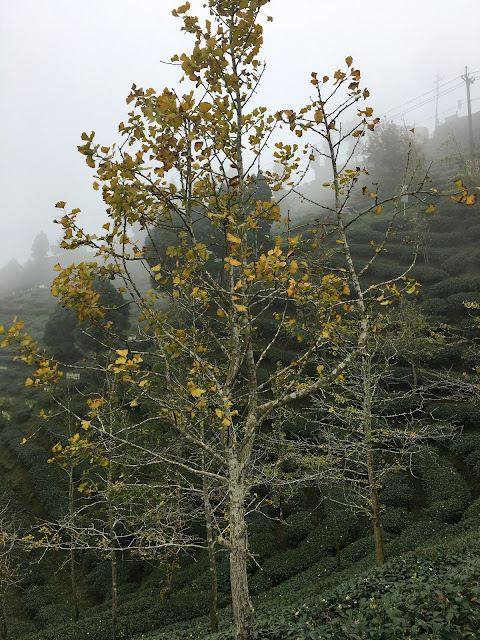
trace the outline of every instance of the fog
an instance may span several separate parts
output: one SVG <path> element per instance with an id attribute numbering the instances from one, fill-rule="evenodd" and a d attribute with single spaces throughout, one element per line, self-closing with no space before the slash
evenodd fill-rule
<path id="1" fill-rule="evenodd" d="M 128 111 L 125 100 L 132 84 L 160 89 L 177 84 L 179 70 L 161 61 L 190 48 L 190 38 L 179 31 L 181 21 L 171 16 L 171 10 L 181 3 L 168 0 L 100 0 L 68 0 L 22 0 L 3 4 L 0 31 L 0 51 L 3 98 L 0 108 L 2 125 L 0 182 L 2 223 L 0 267 L 15 257 L 22 263 L 29 259 L 33 238 L 43 231 L 51 244 L 59 244 L 59 227 L 53 224 L 56 201 L 65 200 L 68 208 L 81 207 L 80 222 L 94 232 L 103 224 L 104 207 L 98 193 L 91 189 L 91 172 L 76 149 L 82 132 L 96 130 L 98 141 L 109 145 L 118 138 L 117 127 Z M 439 122 L 453 114 L 466 115 L 466 89 L 461 77 L 467 64 L 471 76 L 480 75 L 480 55 L 475 31 L 480 19 L 480 4 L 471 0 L 459 0 L 453 5 L 445 0 L 405 0 L 402 4 L 375 0 L 328 3 L 317 0 L 272 0 L 264 10 L 274 21 L 265 25 L 263 58 L 268 64 L 257 100 L 270 109 L 296 108 L 309 98 L 311 70 L 328 75 L 341 66 L 346 56 L 351 54 L 371 94 L 370 103 L 377 115 L 411 126 L 435 127 L 435 80 L 439 76 Z M 480 111 L 480 81 L 471 86 L 472 110 Z M 203 2 L 192 0 L 192 10 L 201 10 Z"/>

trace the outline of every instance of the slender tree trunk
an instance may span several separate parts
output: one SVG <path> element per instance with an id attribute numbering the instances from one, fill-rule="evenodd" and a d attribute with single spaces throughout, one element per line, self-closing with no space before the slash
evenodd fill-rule
<path id="1" fill-rule="evenodd" d="M 334 541 L 336 552 L 337 563 L 337 567 L 340 568 L 341 564 L 341 553 L 339 531 L 338 522 L 333 504 L 332 497 L 332 484 L 330 483 L 329 489 L 330 497 L 331 513 L 333 521 L 333 529 Z"/>
<path id="2" fill-rule="evenodd" d="M 381 518 L 381 509 L 375 477 L 373 454 L 370 453 L 367 460 L 369 480 L 371 508 L 375 546 L 375 555 L 376 565 L 379 566 L 385 562 L 385 554 L 383 530 Z"/>
<path id="3" fill-rule="evenodd" d="M 76 574 L 73 529 L 70 538 L 70 556 L 71 590 L 72 596 L 73 618 L 76 623 L 79 619 L 79 612 Z M 73 470 L 71 467 L 69 473 L 69 507 L 70 517 L 73 517 L 74 511 L 74 493 Z"/>
<path id="4" fill-rule="evenodd" d="M 210 608 L 209 612 L 210 618 L 210 626 L 212 633 L 218 632 L 218 617 L 217 604 L 218 584 L 213 533 L 211 509 L 208 492 L 208 483 L 207 478 L 203 475 L 203 490 L 206 530 L 209 560 L 210 582 Z"/>
<path id="5" fill-rule="evenodd" d="M 417 369 L 413 360 L 412 359 L 410 363 L 412 368 L 413 384 L 413 390 L 416 391 L 417 389 L 418 382 Z"/>
<path id="6" fill-rule="evenodd" d="M 229 466 L 229 473 L 230 486 L 229 490 L 230 500 L 230 576 L 233 612 L 235 624 L 235 640 L 254 640 L 254 609 L 249 595 L 247 571 L 248 543 L 245 519 L 245 488 L 244 481 L 241 477 L 238 461 L 234 460 Z"/>
<path id="7" fill-rule="evenodd" d="M 116 550 L 112 549 L 111 554 L 111 574 L 112 618 L 112 640 L 117 640 L 118 616 L 118 590 L 117 567 L 117 554 Z"/>
<path id="8" fill-rule="evenodd" d="M 363 393 L 363 419 L 364 437 L 366 449 L 367 474 L 371 514 L 375 545 L 375 553 L 376 565 L 379 566 L 385 562 L 385 555 L 383 529 L 381 519 L 381 507 L 378 495 L 374 455 L 374 447 L 372 427 L 372 387 L 371 358 L 369 354 L 363 354 L 362 359 Z"/>
<path id="9" fill-rule="evenodd" d="M 111 549 L 110 553 L 111 573 L 111 599 L 112 597 L 111 613 L 112 629 L 111 627 L 112 636 L 112 640 L 117 640 L 118 618 L 118 578 L 117 565 L 118 563 L 117 552 L 115 548 L 115 528 L 113 506 L 110 494 L 110 489 L 112 485 L 112 465 L 110 460 L 108 470 L 106 494 L 108 514 L 109 534 Z"/>

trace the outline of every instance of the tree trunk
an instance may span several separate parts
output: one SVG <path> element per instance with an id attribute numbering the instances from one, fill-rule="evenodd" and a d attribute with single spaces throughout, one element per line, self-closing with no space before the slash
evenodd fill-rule
<path id="1" fill-rule="evenodd" d="M 213 532 L 212 523 L 211 510 L 208 492 L 208 483 L 207 478 L 203 475 L 203 490 L 206 530 L 209 560 L 210 580 L 210 626 L 212 634 L 218 632 L 218 618 L 217 603 L 218 581 L 216 566 Z"/>
<path id="2" fill-rule="evenodd" d="M 112 600 L 112 640 L 117 640 L 118 614 L 118 590 L 117 567 L 117 554 L 116 550 L 112 549 L 111 554 L 111 592 Z"/>
<path id="3" fill-rule="evenodd" d="M 247 529 L 245 521 L 245 485 L 241 476 L 238 462 L 236 460 L 229 465 L 230 520 L 230 576 L 233 612 L 235 624 L 235 640 L 254 640 L 254 609 L 249 595 L 247 571 L 248 544 L 247 535 Z"/>
<path id="4" fill-rule="evenodd" d="M 416 391 L 417 389 L 418 381 L 417 370 L 415 364 L 415 363 L 412 359 L 411 363 L 413 380 L 413 391 Z"/>
<path id="5" fill-rule="evenodd" d="M 368 454 L 367 464 L 368 468 L 368 476 L 370 492 L 371 514 L 372 518 L 375 546 L 375 555 L 376 565 L 379 566 L 385 562 L 385 552 L 383 530 L 381 519 L 381 509 L 376 482 L 374 464 L 373 454 L 370 450 Z"/>
<path id="6" fill-rule="evenodd" d="M 112 628 L 111 626 L 112 640 L 117 640 L 118 620 L 118 585 L 117 556 L 115 528 L 113 506 L 110 491 L 112 484 L 113 477 L 111 459 L 108 468 L 106 495 L 108 513 L 109 535 L 109 540 L 111 547 L 110 555 L 111 567 L 111 596 L 112 600 L 111 613 Z"/>
<path id="7" fill-rule="evenodd" d="M 363 354 L 362 359 L 363 393 L 363 420 L 364 438 L 366 449 L 367 475 L 369 492 L 371 516 L 372 520 L 375 545 L 375 555 L 376 565 L 379 566 L 385 562 L 385 554 L 383 533 L 383 529 L 381 519 L 381 508 L 378 495 L 374 456 L 372 424 L 372 387 L 371 364 L 371 358 L 369 354 Z"/>
<path id="8" fill-rule="evenodd" d="M 73 529 L 70 538 L 70 558 L 71 588 L 72 596 L 73 618 L 76 623 L 79 619 L 79 612 L 77 588 L 75 563 L 74 540 Z M 73 520 L 75 501 L 75 491 L 73 475 L 73 469 L 72 466 L 69 470 L 69 510 L 70 516 Z"/>

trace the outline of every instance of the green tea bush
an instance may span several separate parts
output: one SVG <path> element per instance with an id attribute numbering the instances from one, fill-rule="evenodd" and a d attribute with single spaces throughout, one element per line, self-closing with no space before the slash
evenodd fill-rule
<path id="1" fill-rule="evenodd" d="M 374 547 L 374 542 L 373 535 L 368 535 L 368 536 L 360 538 L 350 544 L 342 550 L 342 563 L 347 563 L 352 564 L 362 559 L 372 555 L 373 557 Z"/>
<path id="2" fill-rule="evenodd" d="M 447 273 L 444 269 L 442 269 L 428 265 L 416 264 L 409 273 L 408 277 L 412 277 L 417 279 L 421 283 L 428 284 L 439 281 L 444 279 Z"/>
<path id="3" fill-rule="evenodd" d="M 465 458 L 469 454 L 476 451 L 476 450 L 480 450 L 480 434 L 462 434 L 452 440 L 449 445 L 449 449 L 456 455 Z"/>
<path id="4" fill-rule="evenodd" d="M 475 224 L 471 226 L 470 226 L 468 230 L 468 238 L 476 240 L 480 239 L 480 224 Z"/>
<path id="5" fill-rule="evenodd" d="M 314 529 L 315 525 L 313 521 L 311 512 L 303 510 L 292 514 L 285 521 L 284 535 L 286 543 L 290 546 L 297 546 L 301 541 L 305 539 L 310 532 Z"/>
<path id="6" fill-rule="evenodd" d="M 130 598 L 128 602 L 120 605 L 119 610 L 119 637 L 132 638 L 165 626 L 181 620 L 188 620 L 208 613 L 209 591 L 200 591 L 189 593 L 182 597 L 178 596 L 167 600 L 160 600 L 158 595 Z M 58 623 L 24 636 L 21 640 L 103 640 L 111 636 L 111 612 L 108 608 L 98 608 L 90 615 L 74 623 Z M 220 599 L 219 606 L 225 606 L 226 602 Z"/>
<path id="7" fill-rule="evenodd" d="M 368 243 L 364 243 L 360 244 L 355 244 L 349 245 L 353 256 L 357 257 L 355 258 L 370 259 L 376 253 L 374 247 Z"/>
<path id="8" fill-rule="evenodd" d="M 0 433 L 0 439 L 17 457 L 23 465 L 27 467 L 29 475 L 35 487 L 36 492 L 44 508 L 54 520 L 63 514 L 65 507 L 65 495 L 59 485 L 59 478 L 56 471 L 55 466 L 47 463 L 48 453 L 41 447 L 29 440 L 22 445 L 17 425 L 11 421 Z"/>
<path id="9" fill-rule="evenodd" d="M 22 583 L 21 581 L 22 588 L 27 590 L 31 587 L 42 585 L 45 583 L 45 575 L 39 563 L 33 562 L 29 562 L 28 567 L 25 571 L 22 572 Z"/>
<path id="10" fill-rule="evenodd" d="M 428 497 L 429 505 L 425 513 L 425 518 L 447 523 L 458 522 L 470 501 L 470 492 L 465 481 L 447 460 L 441 457 L 435 457 L 427 452 L 417 456 L 414 460 L 414 473 L 420 476 Z"/>
<path id="11" fill-rule="evenodd" d="M 371 221 L 370 226 L 371 228 L 384 233 L 387 231 L 391 223 L 391 218 L 386 218 L 380 217 L 376 219 Z"/>
<path id="12" fill-rule="evenodd" d="M 480 496 L 470 504 L 463 514 L 460 522 L 463 527 L 467 529 L 470 529 L 477 526 L 480 521 Z"/>
<path id="13" fill-rule="evenodd" d="M 452 230 L 452 221 L 451 217 L 443 216 L 434 216 L 436 217 L 430 218 L 428 228 L 429 232 L 432 233 L 438 232 L 445 233 L 450 233 Z"/>
<path id="14" fill-rule="evenodd" d="M 449 274 L 454 275 L 460 274 L 465 271 L 467 266 L 468 266 L 468 262 L 465 258 L 461 253 L 458 253 L 453 255 L 445 261 L 443 267 L 445 271 Z"/>
<path id="15" fill-rule="evenodd" d="M 423 246 L 422 249 L 421 254 L 423 257 L 425 263 L 437 265 L 442 267 L 449 258 L 452 257 L 452 248 L 435 248 L 428 246 Z"/>
<path id="16" fill-rule="evenodd" d="M 445 300 L 441 298 L 428 298 L 422 302 L 422 312 L 427 315 L 432 316 L 438 316 L 444 319 L 449 309 L 447 304 Z"/>
<path id="17" fill-rule="evenodd" d="M 416 549 L 422 544 L 428 543 L 429 544 L 433 541 L 438 540 L 443 541 L 449 534 L 450 536 L 454 528 L 459 525 L 448 525 L 437 520 L 422 520 L 417 522 L 410 522 L 406 528 L 397 535 L 389 534 L 386 535 L 386 554 L 388 558 L 392 558 Z"/>
<path id="18" fill-rule="evenodd" d="M 57 624 L 60 619 L 64 623 L 73 621 L 73 616 L 72 607 L 67 605 L 56 602 L 54 603 L 48 604 L 38 609 L 36 616 L 36 620 L 42 629 L 43 628 L 53 624 Z"/>
<path id="19" fill-rule="evenodd" d="M 111 590 L 112 586 L 111 577 L 111 565 L 109 561 L 104 561 L 86 575 L 86 581 L 89 587 L 96 597 L 103 599 L 111 597 Z M 124 563 L 117 563 L 117 578 L 119 584 L 126 581 L 128 571 Z"/>
<path id="20" fill-rule="evenodd" d="M 446 303 L 449 311 L 454 312 L 458 314 L 462 314 L 466 315 L 472 311 L 466 309 L 464 302 L 480 302 L 480 292 L 469 292 L 461 292 L 454 294 L 450 296 L 446 299 Z"/>
<path id="21" fill-rule="evenodd" d="M 394 474 L 396 475 L 391 475 L 386 478 L 379 493 L 380 500 L 387 508 L 387 514 L 390 508 L 401 508 L 408 509 L 411 505 L 413 494 L 412 490 L 407 479 L 404 475 Z"/>
<path id="22" fill-rule="evenodd" d="M 313 588 L 309 594 L 304 593 L 296 606 L 287 608 L 273 604 L 258 611 L 257 636 L 258 640 L 389 640 L 409 638 L 421 640 L 441 640 L 467 638 L 474 640 L 480 624 L 480 608 L 476 594 L 480 585 L 478 578 L 480 563 L 479 553 L 466 545 L 454 546 L 447 544 L 427 553 L 414 553 L 391 561 L 382 567 L 359 576 L 319 594 Z M 221 633 L 216 638 L 227 640 L 229 634 Z"/>
<path id="23" fill-rule="evenodd" d="M 41 609 L 48 605 L 52 605 L 55 601 L 55 594 L 53 588 L 49 585 L 36 585 L 24 591 L 23 598 L 23 602 L 27 610 L 32 617 L 35 617 L 40 610 Z"/>
<path id="24" fill-rule="evenodd" d="M 351 239 L 356 243 L 365 243 L 369 244 L 373 240 L 377 245 L 383 240 L 385 235 L 384 232 L 371 228 L 367 228 L 363 229 L 358 229 L 352 230 L 351 235 Z"/>
<path id="25" fill-rule="evenodd" d="M 280 425 L 281 431 L 289 438 L 296 435 L 306 435 L 319 430 L 318 423 L 302 416 L 299 414 L 292 418 L 283 419 Z"/>
<path id="26" fill-rule="evenodd" d="M 476 275 L 470 276 L 461 276 L 449 278 L 437 283 L 430 288 L 429 295 L 433 298 L 447 298 L 452 295 L 456 294 L 461 291 L 469 292 L 470 291 L 480 291 L 480 276 Z"/>
<path id="27" fill-rule="evenodd" d="M 277 347 L 271 347 L 268 351 L 266 355 L 266 360 L 274 364 L 279 362 L 283 365 L 288 365 L 296 359 L 297 355 L 295 351 L 285 350 L 287 349 L 281 349 Z"/>
<path id="28" fill-rule="evenodd" d="M 33 633 L 35 630 L 35 625 L 31 621 L 23 620 L 9 616 L 7 624 L 8 626 L 8 637 L 14 640 L 18 638 L 22 638 L 27 635 Z"/>
<path id="29" fill-rule="evenodd" d="M 434 419 L 444 421 L 451 422 L 458 425 L 462 425 L 468 427 L 476 427 L 480 422 L 480 411 L 475 407 L 467 403 L 443 402 L 433 402 L 428 404 L 427 408 Z"/>
<path id="30" fill-rule="evenodd" d="M 437 348 L 430 359 L 429 365 L 433 368 L 440 368 L 450 369 L 455 364 L 460 364 L 462 360 L 464 352 L 464 347 L 460 344 L 452 344 Z"/>
<path id="31" fill-rule="evenodd" d="M 456 455 L 461 457 L 464 463 L 471 467 L 476 474 L 480 477 L 480 434 L 462 434 L 453 440 L 450 445 L 450 450 Z"/>
<path id="32" fill-rule="evenodd" d="M 388 240 L 385 248 L 386 252 L 381 254 L 383 256 L 395 258 L 398 261 L 405 265 L 411 264 L 415 256 L 415 246 L 408 244 L 398 244 L 400 245 L 392 244 Z"/>
<path id="33" fill-rule="evenodd" d="M 381 261 L 375 261 L 371 266 L 367 272 L 374 274 L 377 279 L 382 280 L 387 280 L 395 278 L 400 276 L 405 270 L 405 266 L 398 263 L 385 263 Z"/>
<path id="34" fill-rule="evenodd" d="M 440 233 L 428 232 L 430 233 L 425 233 L 423 237 L 425 244 L 432 247 L 444 247 L 461 246 L 464 242 L 464 235 L 460 232 Z"/>

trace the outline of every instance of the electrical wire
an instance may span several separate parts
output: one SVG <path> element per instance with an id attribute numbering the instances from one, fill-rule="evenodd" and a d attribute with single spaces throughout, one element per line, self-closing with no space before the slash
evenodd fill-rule
<path id="1" fill-rule="evenodd" d="M 463 80 L 454 86 L 447 89 L 437 94 L 438 90 L 448 86 L 453 82 L 460 80 L 463 76 L 455 75 L 455 76 L 430 90 L 392 108 L 380 115 L 380 119 L 397 119 L 416 109 L 426 105 L 435 100 L 439 97 L 447 95 L 462 86 L 464 81 Z M 428 96 L 433 93 L 433 95 L 421 102 L 396 113 L 399 109 Z M 475 70 L 469 72 L 469 75 L 480 73 L 480 65 L 475 65 Z M 387 115 L 393 113 L 393 115 Z"/>
<path id="2" fill-rule="evenodd" d="M 402 107 L 422 98 L 428 95 L 433 92 L 437 92 L 437 87 L 436 87 L 428 91 L 397 106 L 390 109 L 383 113 L 380 117 L 384 118 L 386 115 L 392 111 L 396 111 Z M 438 86 L 438 88 L 443 87 L 460 78 L 461 77 L 456 75 L 453 79 L 446 82 Z"/>
<path id="3" fill-rule="evenodd" d="M 411 107 L 393 115 L 388 118 L 391 119 L 396 119 L 401 118 L 412 111 L 413 111 L 432 102 L 437 99 L 437 94 L 428 99 Z M 453 87 L 449 88 L 449 89 L 439 93 L 438 98 L 449 94 L 463 86 L 463 81 Z"/>

